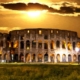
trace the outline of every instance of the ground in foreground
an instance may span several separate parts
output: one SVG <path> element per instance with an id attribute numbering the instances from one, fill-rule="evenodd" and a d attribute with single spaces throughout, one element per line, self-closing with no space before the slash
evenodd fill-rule
<path id="1" fill-rule="evenodd" d="M 73 64 L 69 65 L 71 64 L 67 65 L 61 64 L 62 65 L 58 64 L 16 64 L 18 63 L 12 64 L 13 63 L 9 64 L 0 64 L 0 80 L 80 80 L 80 65 L 71 65 Z"/>

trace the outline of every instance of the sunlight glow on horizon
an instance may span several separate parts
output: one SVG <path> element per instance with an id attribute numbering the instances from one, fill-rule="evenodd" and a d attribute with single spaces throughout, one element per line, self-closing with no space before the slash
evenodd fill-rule
<path id="1" fill-rule="evenodd" d="M 41 11 L 29 11 L 28 10 L 27 15 L 32 18 L 40 17 L 41 13 Z"/>
<path id="2" fill-rule="evenodd" d="M 12 1 L 15 2 L 21 2 L 30 3 L 28 2 L 37 3 L 44 3 L 42 4 L 46 3 L 49 4 L 47 3 L 52 3 L 52 1 L 46 0 L 19 0 L 17 1 Z"/>
<path id="3" fill-rule="evenodd" d="M 42 18 L 45 13 L 47 13 L 47 10 L 41 10 L 43 11 L 39 10 L 31 10 L 27 11 L 28 12 L 24 11 L 20 12 L 25 15 L 23 16 L 28 16 L 29 18 L 27 19 L 31 18 L 35 19 L 38 18 Z"/>

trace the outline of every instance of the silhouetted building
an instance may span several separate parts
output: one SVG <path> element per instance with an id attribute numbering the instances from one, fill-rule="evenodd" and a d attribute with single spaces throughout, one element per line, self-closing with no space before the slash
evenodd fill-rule
<path id="1" fill-rule="evenodd" d="M 45 29 L 39 28 L 41 29 L 30 29 L 18 30 L 10 31 L 9 34 L 4 34 L 0 33 L 0 62 L 11 62 L 9 61 L 14 62 L 55 62 L 53 63 L 60 62 L 78 62 L 79 59 L 80 61 L 80 38 L 78 38 L 77 33 L 72 31 L 63 30 L 55 29 Z"/>

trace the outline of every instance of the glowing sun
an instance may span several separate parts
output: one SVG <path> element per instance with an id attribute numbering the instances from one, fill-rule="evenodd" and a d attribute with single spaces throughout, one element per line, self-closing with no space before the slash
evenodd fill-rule
<path id="1" fill-rule="evenodd" d="M 32 18 L 39 17 L 41 15 L 41 11 L 28 11 L 27 13 L 29 17 L 34 17 Z"/>

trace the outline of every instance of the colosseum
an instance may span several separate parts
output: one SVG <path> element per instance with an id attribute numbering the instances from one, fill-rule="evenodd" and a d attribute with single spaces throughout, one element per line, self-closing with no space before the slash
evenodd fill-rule
<path id="1" fill-rule="evenodd" d="M 72 31 L 65 30 L 53 29 L 48 29 L 38 28 L 36 29 L 30 29 L 16 30 L 10 31 L 9 34 L 4 33 L 0 33 L 0 62 L 26 62 L 24 63 L 33 62 L 44 62 L 42 63 L 49 62 L 55 63 L 62 62 L 76 62 L 80 61 L 80 38 L 78 37 L 76 32 Z"/>

